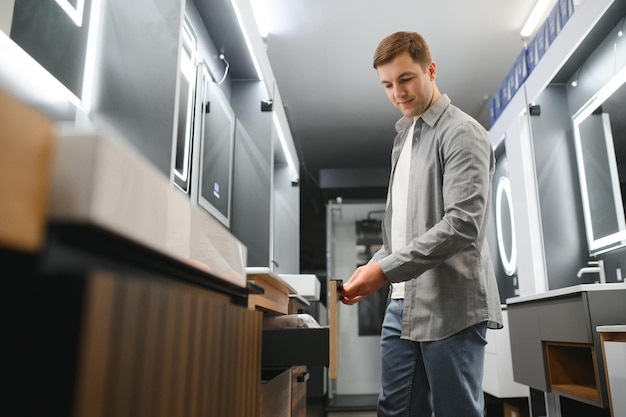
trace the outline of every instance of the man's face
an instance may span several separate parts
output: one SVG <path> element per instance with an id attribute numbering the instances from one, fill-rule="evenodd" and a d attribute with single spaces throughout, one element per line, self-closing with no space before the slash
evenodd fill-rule
<path id="1" fill-rule="evenodd" d="M 415 63 L 407 51 L 395 57 L 393 60 L 386 64 L 378 66 L 377 70 L 379 77 L 388 97 L 394 106 L 398 108 L 405 117 L 417 117 L 424 113 L 430 105 L 434 95 L 436 68 L 435 63 L 431 62 L 426 71 L 425 71 L 419 63 Z"/>

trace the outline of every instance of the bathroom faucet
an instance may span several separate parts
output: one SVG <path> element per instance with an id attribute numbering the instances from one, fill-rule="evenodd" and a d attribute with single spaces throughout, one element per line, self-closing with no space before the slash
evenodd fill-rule
<path id="1" fill-rule="evenodd" d="M 583 274 L 590 273 L 598 273 L 600 276 L 600 283 L 606 283 L 606 278 L 604 269 L 603 260 L 596 261 L 588 261 L 589 265 L 596 265 L 594 266 L 589 266 L 581 268 L 578 272 L 577 275 L 578 278 L 581 278 Z"/>

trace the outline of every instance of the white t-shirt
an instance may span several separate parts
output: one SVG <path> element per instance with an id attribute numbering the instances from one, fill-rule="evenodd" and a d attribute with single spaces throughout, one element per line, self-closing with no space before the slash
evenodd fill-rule
<path id="1" fill-rule="evenodd" d="M 391 251 L 394 251 L 402 247 L 406 246 L 406 226 L 408 202 L 407 198 L 409 190 L 409 177 L 412 145 L 415 122 L 410 128 L 404 143 L 398 159 L 393 177 L 391 191 L 392 214 L 391 223 Z M 392 291 L 391 298 L 396 299 L 404 299 L 404 282 L 392 283 Z"/>

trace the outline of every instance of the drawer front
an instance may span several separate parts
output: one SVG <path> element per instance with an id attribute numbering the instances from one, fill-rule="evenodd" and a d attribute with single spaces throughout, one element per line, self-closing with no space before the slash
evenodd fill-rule
<path id="1" fill-rule="evenodd" d="M 290 417 L 291 411 L 291 370 L 287 369 L 277 374 L 270 375 L 266 377 L 261 385 L 260 412 L 260 417 Z"/>
<path id="2" fill-rule="evenodd" d="M 309 378 L 307 367 L 303 366 L 300 366 L 292 368 L 292 381 L 291 386 L 292 390 L 291 395 L 291 417 L 307 417 L 307 382 Z"/>
<path id="3" fill-rule="evenodd" d="M 541 340 L 546 341 L 554 341 L 576 343 L 593 343 L 593 336 L 591 333 L 591 327 L 588 307 L 582 295 L 572 297 L 568 297 L 552 300 L 538 305 L 538 312 Z"/>
<path id="4" fill-rule="evenodd" d="M 288 314 L 289 300 L 288 293 L 284 292 L 283 289 L 276 287 L 267 281 L 258 279 L 251 282 L 264 289 L 264 294 L 258 294 L 249 296 L 249 307 L 252 309 L 258 309 L 279 314 Z"/>
<path id="5" fill-rule="evenodd" d="M 287 368 L 292 366 L 303 365 L 314 366 L 318 365 L 323 366 L 329 366 L 329 335 L 330 331 L 328 327 L 322 327 L 318 328 L 291 328 L 269 329 L 263 330 L 262 345 L 262 366 L 264 369 L 271 368 Z"/>

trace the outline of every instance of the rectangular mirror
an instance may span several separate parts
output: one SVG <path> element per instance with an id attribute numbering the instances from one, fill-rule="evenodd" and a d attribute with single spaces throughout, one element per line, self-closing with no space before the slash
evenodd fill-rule
<path id="1" fill-rule="evenodd" d="M 1 2 L 0 10 L 3 14 L 1 29 L 21 48 L 79 99 L 83 96 L 83 83 L 89 26 L 88 14 L 91 7 L 91 0 L 11 0 Z"/>
<path id="2" fill-rule="evenodd" d="M 197 71 L 196 46 L 197 38 L 186 15 L 185 15 L 182 37 L 182 47 L 180 61 L 180 78 L 177 126 L 173 152 L 174 157 L 173 178 L 173 183 L 186 193 L 190 193 L 190 185 L 191 145 L 192 144 L 194 125 L 196 81 Z"/>
<path id="3" fill-rule="evenodd" d="M 586 231 L 590 254 L 594 255 L 621 247 L 626 245 L 626 216 L 624 212 L 626 189 L 626 69 L 622 69 L 596 93 L 573 117 L 575 144 Z"/>
<path id="4" fill-rule="evenodd" d="M 198 66 L 200 84 L 197 94 L 199 102 L 197 106 L 201 114 L 197 115 L 196 137 L 199 147 L 197 203 L 228 228 L 230 227 L 232 180 L 235 127 L 235 115 L 219 86 L 213 81 L 205 64 Z"/>

